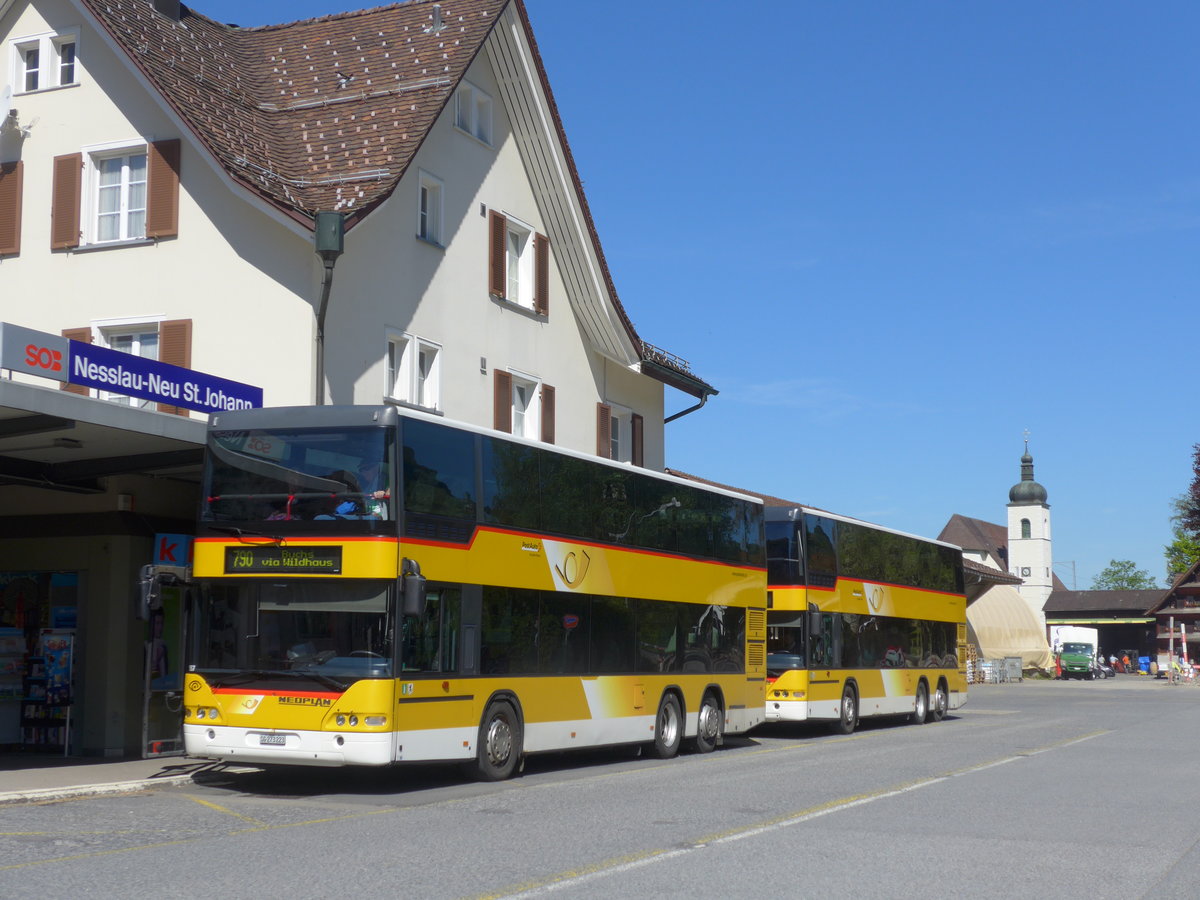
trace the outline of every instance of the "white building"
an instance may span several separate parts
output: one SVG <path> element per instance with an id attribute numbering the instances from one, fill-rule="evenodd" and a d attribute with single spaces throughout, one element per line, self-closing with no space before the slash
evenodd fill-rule
<path id="1" fill-rule="evenodd" d="M 263 389 L 264 405 L 400 403 L 657 470 L 665 465 L 666 385 L 701 403 L 715 391 L 677 358 L 642 341 L 617 295 L 521 0 L 423 0 L 277 26 L 243 29 L 214 22 L 172 0 L 0 0 L 0 170 L 0 322 L 140 355 Z M 204 414 L 92 387 L 55 385 L 8 357 L 0 388 L 0 571 L 36 584 L 40 573 L 77 573 L 71 593 L 78 618 L 78 681 L 83 698 L 71 751 L 116 755 L 138 749 L 142 716 L 131 700 L 141 679 L 142 623 L 132 618 L 131 585 L 157 534 L 190 532 Z M 345 250 L 327 269 L 313 249 L 317 213 L 339 213 Z M 14 739 L 0 698 L 0 745 Z M 51 624 L 49 593 L 36 599 L 43 624 Z M 15 627 L 17 612 L 0 605 L 0 627 Z"/>

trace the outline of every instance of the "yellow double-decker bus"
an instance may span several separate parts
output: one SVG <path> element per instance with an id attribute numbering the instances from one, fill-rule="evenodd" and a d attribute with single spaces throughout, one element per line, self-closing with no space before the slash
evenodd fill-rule
<path id="1" fill-rule="evenodd" d="M 907 715 L 914 722 L 937 721 L 966 702 L 966 607 L 961 549 L 811 508 L 776 506 L 766 508 L 768 559 L 768 676 L 766 714 L 767 721 L 829 721 L 837 733 L 850 734 L 862 717 Z"/>
<path id="2" fill-rule="evenodd" d="M 412 411 L 387 406 L 278 408 L 222 413 L 211 420 L 193 569 L 196 584 L 185 692 L 184 746 L 191 756 L 244 763 L 378 766 L 411 761 L 462 761 L 484 780 L 506 779 L 529 753 L 639 743 L 661 758 L 674 756 L 686 738 L 702 753 L 763 721 L 766 646 L 764 518 L 758 500 Z"/>

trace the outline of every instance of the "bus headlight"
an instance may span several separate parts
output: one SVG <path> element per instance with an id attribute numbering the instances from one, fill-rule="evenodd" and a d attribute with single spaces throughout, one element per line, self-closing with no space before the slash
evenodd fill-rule
<path id="1" fill-rule="evenodd" d="M 372 727 L 379 727 L 386 724 L 386 716 L 380 715 L 374 716 L 366 716 L 364 720 L 365 725 Z"/>
<path id="2" fill-rule="evenodd" d="M 357 727 L 359 723 L 358 715 L 351 715 L 349 719 L 349 723 L 351 727 Z"/>
<path id="3" fill-rule="evenodd" d="M 336 717 L 336 722 L 337 726 L 342 727 L 346 724 L 346 717 L 342 714 L 338 714 Z"/>

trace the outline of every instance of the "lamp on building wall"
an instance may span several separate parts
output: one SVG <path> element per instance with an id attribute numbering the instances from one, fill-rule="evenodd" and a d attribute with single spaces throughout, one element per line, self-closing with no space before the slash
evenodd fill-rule
<path id="1" fill-rule="evenodd" d="M 315 252 L 321 257 L 324 267 L 324 273 L 321 296 L 317 314 L 317 335 L 315 405 L 323 405 L 325 390 L 324 351 L 324 336 L 325 322 L 335 263 L 343 252 L 344 246 L 344 215 L 339 212 L 324 211 L 317 213 L 315 219 L 314 242 Z"/>

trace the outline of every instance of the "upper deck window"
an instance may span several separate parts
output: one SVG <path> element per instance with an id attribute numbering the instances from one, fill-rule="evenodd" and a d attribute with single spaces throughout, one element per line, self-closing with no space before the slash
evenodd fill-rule
<path id="1" fill-rule="evenodd" d="M 392 432 L 381 428 L 348 428 L 263 431 L 222 431 L 210 433 L 202 522 L 256 525 L 258 530 L 279 528 L 281 523 L 343 520 L 383 522 L 395 520 L 395 506 L 392 500 Z"/>

